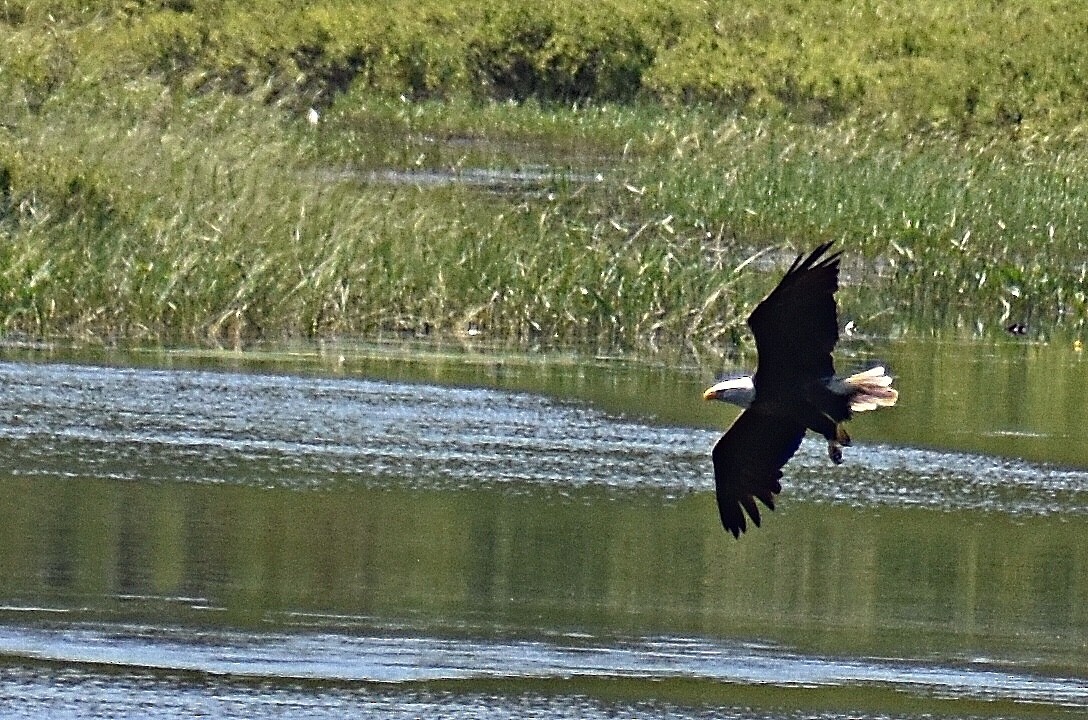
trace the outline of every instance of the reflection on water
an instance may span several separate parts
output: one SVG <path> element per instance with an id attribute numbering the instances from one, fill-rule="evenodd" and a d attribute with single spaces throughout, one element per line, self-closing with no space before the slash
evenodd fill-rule
<path id="1" fill-rule="evenodd" d="M 735 541 L 717 526 L 707 452 L 730 413 L 698 399 L 708 373 L 602 362 L 588 365 L 347 361 L 337 377 L 278 365 L 277 374 L 34 363 L 0 363 L 0 656 L 5 668 L 0 697 L 23 697 L 27 715 L 93 689 L 104 708 L 126 696 L 162 696 L 155 706 L 167 715 L 212 709 L 194 700 L 194 682 L 215 676 L 273 683 L 257 692 L 240 680 L 225 691 L 237 707 L 226 716 L 255 715 L 270 696 L 303 708 L 354 712 L 360 691 L 378 706 L 419 703 L 418 715 L 486 704 L 491 717 L 608 716 L 608 705 L 572 699 L 584 695 L 623 704 L 625 716 L 700 715 L 707 708 L 762 707 L 772 716 L 950 712 L 989 715 L 1088 707 L 1088 478 L 1084 428 L 1062 407 L 1049 415 L 1042 400 L 1010 401 L 1007 393 L 1083 395 L 1084 365 L 1022 348 L 975 353 L 891 346 L 885 354 L 899 375 L 903 407 L 858 420 L 845 466 L 830 466 L 818 441 L 806 445 L 788 467 L 782 503 L 761 528 Z M 1008 451 L 1012 437 L 1031 461 L 980 455 L 995 440 Z M 942 444 L 920 424 L 922 419 L 968 453 L 900 446 Z M 1039 464 L 1058 440 L 1078 446 L 1057 457 L 1066 468 Z M 985 416 L 968 410 L 982 387 Z M 1009 371 L 1016 362 L 1043 364 L 1044 370 Z M 302 692 L 279 680 L 318 683 Z M 968 373 L 946 387 L 944 372 Z M 683 415 L 703 428 L 681 427 Z"/>
<path id="2" fill-rule="evenodd" d="M 915 392 L 905 393 L 903 407 L 897 407 L 897 418 L 874 418 L 880 428 L 890 427 L 896 440 L 914 445 L 922 444 L 947 449 L 961 449 L 1083 468 L 1088 467 L 1088 427 L 1083 421 L 1088 403 L 1088 355 L 1074 350 L 1071 341 L 1057 341 L 1051 346 L 1010 341 L 994 345 L 958 344 L 900 344 L 891 346 L 887 355 L 892 367 Z"/>
<path id="3" fill-rule="evenodd" d="M 148 626 L 110 626 L 106 628 L 80 626 L 59 632 L 39 629 L 0 630 L 0 645 L 34 659 L 151 670 L 194 671 L 239 679 L 289 679 L 342 683 L 356 681 L 375 686 L 394 684 L 423 685 L 433 681 L 551 679 L 555 678 L 668 679 L 795 688 L 861 686 L 873 693 L 907 692 L 962 699 L 1014 699 L 1024 702 L 1077 706 L 1086 703 L 1088 687 L 1076 679 L 1048 679 L 977 663 L 949 666 L 872 659 L 852 660 L 796 654 L 772 646 L 722 643 L 690 638 L 649 638 L 600 645 L 582 636 L 562 638 L 563 644 L 542 639 L 513 641 L 408 636 L 402 633 L 364 636 L 342 634 L 198 632 Z"/>
<path id="4" fill-rule="evenodd" d="M 2 520 L 7 549 L 0 589 L 80 621 L 122 616 L 139 622 L 220 623 L 248 627 L 300 624 L 286 613 L 306 613 L 324 618 L 317 625 L 335 625 L 334 618 L 375 618 L 430 630 L 522 636 L 562 630 L 600 636 L 642 636 L 660 633 L 770 639 L 818 652 L 970 658 L 991 653 L 1029 664 L 1043 654 L 1051 664 L 1078 666 L 1088 634 L 1088 583 L 1084 517 L 1055 524 L 1048 518 L 895 508 L 867 511 L 798 502 L 774 515 L 750 543 L 719 536 L 709 491 L 672 501 L 660 494 L 536 488 L 454 490 L 342 487 L 316 491 L 229 486 L 154 484 L 81 480 L 11 480 Z"/>
<path id="5" fill-rule="evenodd" d="M 515 194 L 524 196 L 534 191 L 541 192 L 554 189 L 557 185 L 577 183 L 598 183 L 604 180 L 600 174 L 579 173 L 543 166 L 529 166 L 514 170 L 499 170 L 492 168 L 432 168 L 409 171 L 386 169 L 371 171 L 362 175 L 362 179 L 374 183 L 428 187 L 452 185 L 474 187 L 498 194 Z"/>

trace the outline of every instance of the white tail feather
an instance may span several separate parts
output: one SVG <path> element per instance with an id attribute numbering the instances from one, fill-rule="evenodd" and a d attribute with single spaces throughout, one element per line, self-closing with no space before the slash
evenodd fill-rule
<path id="1" fill-rule="evenodd" d="M 861 412 L 875 410 L 881 407 L 890 407 L 896 404 L 898 397 L 898 391 L 890 387 L 894 379 L 887 375 L 885 367 L 877 366 L 845 378 L 843 382 L 854 393 L 851 399 L 850 409 L 854 412 Z"/>

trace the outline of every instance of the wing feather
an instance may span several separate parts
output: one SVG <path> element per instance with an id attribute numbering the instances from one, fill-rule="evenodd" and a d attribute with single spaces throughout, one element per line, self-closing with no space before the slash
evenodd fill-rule
<path id="1" fill-rule="evenodd" d="M 804 426 L 790 419 L 771 414 L 757 406 L 743 412 L 715 445 L 712 453 L 715 475 L 717 504 L 723 526 L 737 538 L 747 529 L 745 511 L 755 525 L 759 526 L 761 517 L 754 499 L 758 499 L 770 509 L 774 510 L 774 496 L 781 491 L 782 468 L 798 448 L 805 431 Z"/>
<path id="2" fill-rule="evenodd" d="M 840 252 L 823 257 L 833 243 L 829 242 L 819 246 L 807 256 L 799 255 L 777 286 L 755 309 L 747 320 L 755 338 L 758 356 L 758 369 L 755 378 L 757 395 L 763 389 L 782 387 L 796 391 L 798 379 L 826 378 L 833 375 L 832 351 L 839 338 L 835 293 L 838 288 Z"/>

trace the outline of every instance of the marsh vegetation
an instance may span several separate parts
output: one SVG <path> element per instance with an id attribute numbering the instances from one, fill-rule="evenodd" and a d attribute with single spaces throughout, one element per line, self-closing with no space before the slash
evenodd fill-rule
<path id="1" fill-rule="evenodd" d="M 890 3 L 733 4 L 723 9 L 696 3 L 508 4 L 406 4 L 178 2 L 164 4 L 28 2 L 0 8 L 0 330 L 30 336 L 243 346 L 254 340 L 467 333 L 519 345 L 577 345 L 649 352 L 659 347 L 743 343 L 743 318 L 770 284 L 764 272 L 815 242 L 834 238 L 849 250 L 842 297 L 851 319 L 875 334 L 999 332 L 1005 322 L 1026 322 L 1032 335 L 1081 334 L 1086 317 L 1088 154 L 1084 141 L 1083 9 L 1018 1 L 964 13 L 959 4 L 932 0 L 920 11 Z"/>

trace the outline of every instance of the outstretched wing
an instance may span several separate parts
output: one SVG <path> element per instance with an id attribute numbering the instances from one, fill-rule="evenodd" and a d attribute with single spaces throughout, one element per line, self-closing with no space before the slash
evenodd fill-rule
<path id="1" fill-rule="evenodd" d="M 717 504 L 723 526 L 737 538 L 747 529 L 745 511 L 757 527 L 760 523 L 760 514 L 755 501 L 756 497 L 770 509 L 774 510 L 774 496 L 781 491 L 782 468 L 797 450 L 805 432 L 804 426 L 790 419 L 766 413 L 762 408 L 754 407 L 743 412 L 715 445 L 712 452 L 715 476 Z"/>
<path id="2" fill-rule="evenodd" d="M 839 337 L 835 294 L 837 290 L 840 252 L 823 257 L 833 243 L 829 242 L 818 247 L 806 257 L 799 255 L 777 286 L 755 309 L 747 321 L 755 337 L 758 355 L 758 369 L 755 377 L 756 389 L 780 387 L 795 391 L 799 381 L 832 376 L 834 372 L 831 353 Z"/>

